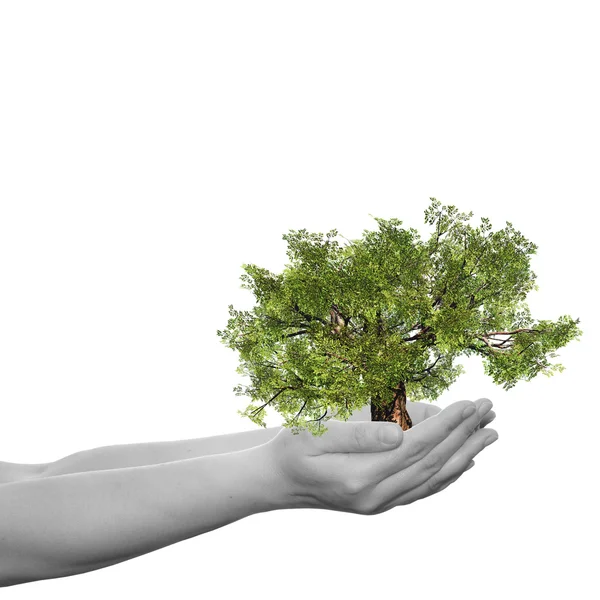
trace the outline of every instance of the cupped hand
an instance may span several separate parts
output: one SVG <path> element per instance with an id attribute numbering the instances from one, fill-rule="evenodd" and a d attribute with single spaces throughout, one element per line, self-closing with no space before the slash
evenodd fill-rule
<path id="1" fill-rule="evenodd" d="M 412 402 L 410 401 L 406 403 L 407 410 L 411 419 L 413 426 L 437 414 L 442 410 L 439 406 L 426 402 Z M 482 428 L 488 426 L 496 417 L 496 413 L 492 410 L 491 410 L 482 417 L 479 427 Z M 474 402 L 478 407 L 487 399 L 480 399 Z"/>
<path id="2" fill-rule="evenodd" d="M 465 401 L 456 402 L 428 418 L 423 419 L 406 432 L 394 423 L 364 421 L 348 422 L 329 420 L 327 424 L 328 431 L 319 438 L 304 430 L 295 436 L 290 429 L 284 428 L 267 444 L 272 467 L 277 473 L 292 505 L 299 508 L 320 508 L 369 515 L 382 513 L 396 506 L 409 504 L 443 490 L 460 477 L 472 464 L 472 459 L 483 449 L 485 440 L 497 438 L 497 431 L 482 428 L 482 423 L 491 421 L 489 414 L 492 404 L 489 400 L 482 399 L 475 402 Z M 396 440 L 387 444 L 379 435 L 392 433 Z M 476 410 L 471 416 L 463 414 L 468 407 Z"/>

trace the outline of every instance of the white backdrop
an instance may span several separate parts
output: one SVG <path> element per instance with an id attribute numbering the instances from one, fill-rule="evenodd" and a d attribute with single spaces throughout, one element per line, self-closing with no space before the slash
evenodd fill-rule
<path id="1" fill-rule="evenodd" d="M 292 228 L 324 233 L 334 228 L 349 239 L 377 227 L 370 215 L 399 219 L 426 232 L 422 216 L 431 196 L 502 228 L 507 220 L 540 248 L 532 263 L 540 289 L 529 296 L 534 318 L 580 317 L 584 336 L 558 352 L 566 372 L 504 390 L 485 376 L 479 359 L 464 360 L 468 372 L 438 401 L 441 408 L 460 399 L 492 398 L 500 440 L 476 458 L 476 467 L 440 495 L 372 517 L 309 509 L 262 514 L 115 566 L 78 576 L 6 588 L 3 598 L 207 597 L 280 598 L 507 598 L 595 598 L 597 546 L 598 400 L 595 378 L 598 330 L 596 303 L 599 110 L 597 62 L 600 46 L 592 3 L 478 2 L 130 2 L 3 2 L 0 16 L 0 460 L 45 463 L 83 449 L 111 444 L 182 439 L 255 428 L 235 412 L 250 400 L 235 396 L 237 354 L 222 345 L 215 331 L 226 325 L 229 305 L 250 309 L 253 294 L 240 288 L 241 264 L 254 263 L 279 272 L 288 261 L 282 235 Z M 268 425 L 280 425 L 278 414 L 270 412 Z"/>

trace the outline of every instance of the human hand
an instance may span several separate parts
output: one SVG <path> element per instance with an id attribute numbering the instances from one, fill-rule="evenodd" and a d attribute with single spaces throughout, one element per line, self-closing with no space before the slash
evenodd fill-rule
<path id="1" fill-rule="evenodd" d="M 411 419 L 413 426 L 439 413 L 442 409 L 437 405 L 427 402 L 416 402 L 408 401 L 406 404 L 407 410 Z M 496 417 L 496 413 L 492 410 L 491 410 L 482 417 L 479 427 L 483 428 L 490 424 Z M 477 408 L 487 399 L 482 399 L 475 401 Z"/>
<path id="2" fill-rule="evenodd" d="M 435 415 L 420 422 L 407 431 L 403 431 L 397 424 L 382 422 L 347 422 L 332 420 L 327 422 L 328 431 L 320 438 L 305 430 L 296 435 L 284 427 L 267 445 L 272 468 L 276 471 L 293 506 L 299 508 L 320 508 L 368 515 L 379 514 L 399 505 L 405 505 L 443 490 L 460 477 L 472 464 L 472 458 L 480 452 L 488 438 L 497 438 L 497 432 L 479 428 L 485 414 L 488 420 L 492 402 L 483 399 L 476 402 L 462 401 L 454 403 Z M 387 444 L 379 439 L 379 434 L 390 431 L 397 436 L 397 441 Z M 470 407 L 481 410 L 464 417 L 463 412 Z"/>

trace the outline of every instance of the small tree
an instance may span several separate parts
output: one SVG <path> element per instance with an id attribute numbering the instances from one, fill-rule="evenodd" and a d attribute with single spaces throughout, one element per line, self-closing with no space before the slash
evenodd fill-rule
<path id="1" fill-rule="evenodd" d="M 253 291 L 258 304 L 250 311 L 236 311 L 230 304 L 227 329 L 217 332 L 225 345 L 240 352 L 239 373 L 249 376 L 251 385 L 234 387 L 237 396 L 248 395 L 260 405 L 251 404 L 240 414 L 265 427 L 263 410 L 269 405 L 285 417 L 284 427 L 292 428 L 294 434 L 305 428 L 318 436 L 328 430 L 323 425 L 332 415 L 345 420 L 356 410 L 371 402 L 371 420 L 397 422 L 405 431 L 413 425 L 406 408 L 406 399 L 434 401 L 464 370 L 453 362 L 460 355 L 480 355 L 484 361 L 485 372 L 506 390 L 541 373 L 550 376 L 565 367 L 548 362 L 556 350 L 581 335 L 577 320 L 562 315 L 557 321 L 534 321 L 524 300 L 530 290 L 537 289 L 529 258 L 538 249 L 507 222 L 505 228 L 494 232 L 486 217 L 476 229 L 467 223 L 474 213 L 465 214 L 432 198 L 424 220 L 435 229 L 428 241 L 422 242 L 416 229 L 400 229 L 401 220 L 375 218 L 379 231 L 364 231 L 363 238 L 342 247 L 334 239 L 337 229 L 324 235 L 292 230 L 284 236 L 291 262 L 280 275 L 252 264 L 243 264 L 242 287 Z"/>

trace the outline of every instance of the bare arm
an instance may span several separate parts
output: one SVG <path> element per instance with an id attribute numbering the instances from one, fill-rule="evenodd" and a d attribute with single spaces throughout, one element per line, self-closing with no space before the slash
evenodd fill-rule
<path id="1" fill-rule="evenodd" d="M 47 477 L 64 474 L 156 464 L 197 457 L 232 452 L 246 449 L 271 441 L 283 427 L 280 426 L 186 440 L 114 445 L 95 448 L 81 451 L 44 465 L 13 465 L 14 474 L 22 478 L 37 477 Z M 411 402 L 407 407 L 414 426 L 442 409 L 428 403 Z M 350 416 L 350 421 L 371 421 L 370 404 Z M 2 463 L 0 463 L 0 484 L 10 480 L 10 469 L 2 480 Z"/>
<path id="2" fill-rule="evenodd" d="M 129 444 L 107 446 L 81 451 L 45 465 L 41 472 L 37 469 L 41 478 L 73 473 L 159 464 L 186 459 L 245 450 L 268 442 L 280 431 L 282 427 L 274 427 L 187 440 Z"/>
<path id="3" fill-rule="evenodd" d="M 0 486 L 0 586 L 8 586 L 26 582 L 68 576 L 106 567 L 221 527 L 255 513 L 287 508 L 288 500 L 278 478 L 270 467 L 270 456 L 264 445 L 245 450 L 153 465 L 64 475 L 20 481 Z"/>
<path id="4" fill-rule="evenodd" d="M 26 464 L 0 461 L 0 485 L 17 481 L 40 477 L 49 465 L 47 463 L 31 464 Z"/>

